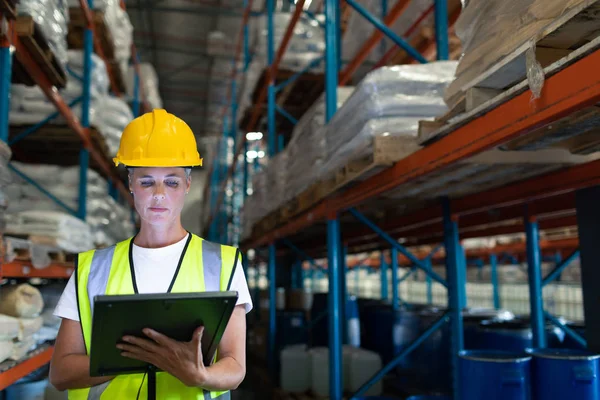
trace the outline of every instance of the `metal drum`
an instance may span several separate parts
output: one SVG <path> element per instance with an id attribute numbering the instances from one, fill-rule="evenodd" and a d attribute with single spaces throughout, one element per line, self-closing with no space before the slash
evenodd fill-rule
<path id="1" fill-rule="evenodd" d="M 600 386 L 599 367 L 600 355 L 589 351 L 573 349 L 542 349 L 540 350 L 531 350 L 529 354 L 533 355 L 532 374 L 534 384 L 533 389 L 533 400 L 562 400 L 566 399 L 589 400 L 600 400 Z"/>
<path id="2" fill-rule="evenodd" d="M 472 308 L 462 312 L 463 321 L 464 341 L 464 349 L 485 349 L 478 342 L 478 328 L 482 321 L 504 321 L 513 320 L 515 317 L 512 312 L 505 310 L 499 310 L 484 308 Z"/>
<path id="3" fill-rule="evenodd" d="M 431 391 L 444 393 L 449 391 L 451 382 L 450 339 L 450 324 L 443 324 L 440 329 L 434 332 L 415 350 L 414 357 L 414 369 L 416 373 L 416 382 L 418 386 Z M 444 309 L 434 307 L 419 312 L 419 330 L 421 334 L 427 329 L 447 311 Z"/>
<path id="4" fill-rule="evenodd" d="M 531 327 L 529 321 L 521 319 L 516 319 L 507 321 L 483 321 L 480 325 L 477 331 L 477 341 L 479 350 L 499 350 L 518 353 L 524 352 L 527 349 L 532 347 L 532 342 L 533 336 Z"/>
<path id="5" fill-rule="evenodd" d="M 531 384 L 530 365 L 532 356 L 522 353 L 517 353 L 494 351 L 469 350 L 460 352 L 461 375 L 460 380 L 460 400 L 530 400 Z"/>
<path id="6" fill-rule="evenodd" d="M 385 304 L 378 304 L 365 308 L 362 320 L 362 329 L 364 332 L 362 347 L 375 352 L 381 356 L 383 364 L 387 363 L 406 348 L 412 341 L 418 337 L 419 329 L 419 320 L 415 312 L 408 308 L 403 307 L 398 310 L 394 310 L 391 305 Z M 411 359 L 410 355 L 398 364 L 400 370 L 407 370 L 412 368 Z"/>
<path id="7" fill-rule="evenodd" d="M 420 395 L 416 396 L 412 396 L 406 399 L 409 400 L 452 400 L 451 397 L 443 395 Z"/>

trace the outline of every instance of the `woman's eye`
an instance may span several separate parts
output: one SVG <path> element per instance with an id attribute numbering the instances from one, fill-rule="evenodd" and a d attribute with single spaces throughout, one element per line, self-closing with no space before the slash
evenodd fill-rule
<path id="1" fill-rule="evenodd" d="M 154 183 L 151 181 L 141 181 L 140 184 L 142 187 L 148 187 L 152 185 Z"/>
<path id="2" fill-rule="evenodd" d="M 166 182 L 168 186 L 173 187 L 177 187 L 179 183 L 176 181 L 168 181 Z"/>

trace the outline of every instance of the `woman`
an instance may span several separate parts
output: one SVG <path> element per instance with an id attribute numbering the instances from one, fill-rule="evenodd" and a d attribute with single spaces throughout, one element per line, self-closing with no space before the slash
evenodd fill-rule
<path id="1" fill-rule="evenodd" d="M 78 254 L 75 271 L 58 303 L 55 314 L 62 319 L 51 364 L 50 381 L 58 390 L 69 390 L 69 399 L 129 399 L 146 398 L 145 374 L 125 375 L 114 377 L 89 377 L 93 296 L 100 294 L 117 294 L 187 292 L 210 290 L 233 290 L 238 292 L 238 301 L 219 346 L 217 360 L 208 367 L 204 366 L 200 345 L 202 327 L 198 328 L 189 342 L 178 342 L 151 330 L 144 330 L 145 338 L 127 337 L 117 346 L 124 356 L 148 362 L 165 372 L 157 373 L 156 397 L 172 399 L 229 399 L 229 391 L 238 387 L 245 375 L 245 314 L 253 307 L 238 252 L 235 248 L 206 241 L 186 231 L 181 224 L 181 214 L 185 198 L 191 187 L 190 167 L 202 165 L 192 130 L 181 120 L 163 110 L 155 110 L 132 121 L 124 130 L 115 162 L 124 164 L 129 170 L 129 185 L 141 223 L 140 231 L 135 237 L 105 249 Z"/>

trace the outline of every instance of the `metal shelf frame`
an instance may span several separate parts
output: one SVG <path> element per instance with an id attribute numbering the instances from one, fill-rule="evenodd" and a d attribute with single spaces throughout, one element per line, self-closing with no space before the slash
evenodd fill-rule
<path id="1" fill-rule="evenodd" d="M 546 79 L 541 96 L 533 101 L 529 89 L 519 94 L 379 173 L 359 183 L 342 193 L 328 197 L 283 225 L 259 237 L 253 237 L 241 245 L 244 250 L 267 247 L 270 310 L 268 359 L 271 369 L 275 364 L 275 294 L 277 245 L 283 244 L 312 265 L 311 276 L 319 267 L 306 249 L 314 250 L 318 244 L 293 244 L 287 239 L 318 223 L 326 223 L 326 236 L 321 239 L 327 259 L 327 272 L 329 280 L 329 301 L 330 399 L 341 399 L 343 386 L 341 370 L 346 272 L 346 250 L 350 239 L 391 249 L 393 307 L 399 307 L 398 285 L 417 269 L 424 271 L 428 282 L 428 301 L 432 298 L 431 285 L 434 280 L 448 288 L 448 311 L 407 348 L 350 397 L 358 397 L 445 323 L 451 324 L 452 394 L 454 399 L 460 399 L 460 370 L 459 355 L 464 346 L 462 312 L 466 304 L 466 270 L 468 262 L 480 264 L 485 258 L 491 263 L 494 307 L 500 308 L 497 274 L 498 266 L 513 259 L 511 250 L 526 254 L 529 276 L 531 318 L 535 346 L 545 348 L 544 323 L 549 320 L 582 345 L 586 341 L 543 309 L 542 288 L 558 276 L 580 254 L 578 240 L 566 240 L 560 243 L 540 243 L 539 230 L 577 225 L 575 195 L 577 191 L 600 184 L 600 161 L 574 166 L 460 198 L 442 198 L 437 205 L 404 215 L 379 227 L 355 208 L 391 190 L 507 142 L 534 129 L 553 123 L 577 110 L 600 102 L 600 78 L 595 72 L 600 64 L 600 49 L 584 56 Z M 427 59 L 391 31 L 389 27 L 407 7 L 408 1 L 400 1 L 381 19 L 372 16 L 354 0 L 345 0 L 346 4 L 363 16 L 377 28 L 354 58 L 342 69 L 340 64 L 340 0 L 324 0 L 326 54 L 290 80 L 325 60 L 326 123 L 336 112 L 337 86 L 347 83 L 372 49 L 386 36 L 420 63 Z M 234 137 L 233 163 L 229 165 L 215 163 L 210 183 L 211 197 L 209 239 L 226 242 L 230 239 L 225 233 L 228 220 L 225 189 L 240 166 L 236 159 L 243 150 L 243 192 L 245 198 L 248 180 L 247 143 L 245 135 L 237 142 L 235 95 L 230 102 L 232 112 L 231 126 L 225 125 L 222 143 Z M 270 158 L 280 150 L 275 129 L 275 113 L 288 114 L 275 105 L 275 93 L 281 87 L 274 84 L 274 77 L 295 25 L 303 12 L 304 0 L 297 1 L 290 23 L 277 52 L 273 48 L 273 0 L 267 0 L 268 64 L 269 68 L 266 83 L 260 90 L 250 121 L 244 133 L 255 129 L 263 104 L 267 103 L 268 151 Z M 459 15 L 448 16 L 447 0 L 435 0 L 434 4 L 419 20 L 434 12 L 436 60 L 448 59 L 448 30 Z M 476 254 L 463 250 L 460 238 L 507 234 L 526 231 L 526 246 L 502 246 Z M 398 236 L 413 238 L 433 230 L 439 234 L 428 240 L 413 243 L 443 245 L 445 249 L 444 263 L 447 269 L 447 279 L 443 279 L 431 269 L 439 246 L 430 255 L 415 255 L 397 241 Z M 542 278 L 540 266 L 544 250 L 554 252 L 558 249 L 568 249 L 573 252 L 564 259 L 555 257 L 556 266 L 548 276 Z M 369 228 L 341 235 L 340 213 L 350 213 Z M 477 228 L 492 222 L 520 218 L 522 223 L 507 227 Z M 397 277 L 397 265 L 407 259 L 411 269 L 402 277 Z M 386 53 L 377 66 L 383 65 L 398 49 L 394 48 Z M 387 279 L 386 266 L 382 259 L 381 268 Z M 386 282 L 381 295 L 388 297 Z M 556 217 L 556 211 L 567 212 Z"/>
<path id="2" fill-rule="evenodd" d="M 87 213 L 86 207 L 87 199 L 87 173 L 91 156 L 108 178 L 107 192 L 117 201 L 123 201 L 133 208 L 133 200 L 126 185 L 119 178 L 114 167 L 91 142 L 90 133 L 90 95 L 92 62 L 91 58 L 94 48 L 106 64 L 113 95 L 121 96 L 109 63 L 105 60 L 98 37 L 94 33 L 93 18 L 90 10 L 93 9 L 93 0 L 80 0 L 80 4 L 86 19 L 87 26 L 84 32 L 84 61 L 83 76 L 78 76 L 71 71 L 67 71 L 72 77 L 82 82 L 83 93 L 80 97 L 67 104 L 25 47 L 13 31 L 13 21 L 9 21 L 9 33 L 3 37 L 0 46 L 0 94 L 3 98 L 0 102 L 0 139 L 12 145 L 37 131 L 52 120 L 60 115 L 65 119 L 67 124 L 82 141 L 82 146 L 79 157 L 80 176 L 78 209 L 74 210 L 67 206 L 29 177 L 12 165 L 8 164 L 12 170 L 72 215 L 85 220 Z M 47 97 L 56 107 L 57 111 L 12 140 L 8 142 L 9 118 L 9 109 L 12 61 L 13 56 L 17 58 L 35 82 L 42 90 Z M 133 112 L 136 117 L 140 111 L 139 62 L 134 46 L 132 46 L 133 62 L 136 71 L 133 104 Z M 79 119 L 72 111 L 71 107 L 81 102 L 81 115 Z M 125 7 L 122 1 L 120 7 Z"/>

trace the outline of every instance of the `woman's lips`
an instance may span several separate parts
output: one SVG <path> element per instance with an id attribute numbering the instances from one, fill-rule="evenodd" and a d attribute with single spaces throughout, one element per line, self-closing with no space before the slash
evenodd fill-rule
<path id="1" fill-rule="evenodd" d="M 167 208 L 157 207 L 151 207 L 149 208 L 152 212 L 156 212 L 160 213 L 168 211 L 167 210 Z"/>

